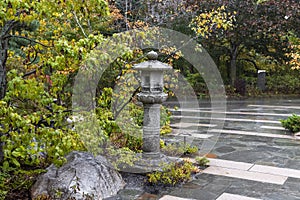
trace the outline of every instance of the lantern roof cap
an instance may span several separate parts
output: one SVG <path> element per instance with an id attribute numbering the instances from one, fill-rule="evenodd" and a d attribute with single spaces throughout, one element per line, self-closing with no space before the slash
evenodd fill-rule
<path id="1" fill-rule="evenodd" d="M 153 51 L 149 51 L 151 52 L 148 52 L 146 56 L 147 56 L 148 60 L 157 60 L 158 56 L 157 52 Z"/>
<path id="2" fill-rule="evenodd" d="M 168 65 L 157 60 L 158 56 L 158 55 L 155 51 L 151 51 L 147 53 L 147 55 L 148 61 L 143 62 L 135 65 L 134 64 L 133 69 L 144 71 L 163 71 L 172 69 L 172 67 Z"/>

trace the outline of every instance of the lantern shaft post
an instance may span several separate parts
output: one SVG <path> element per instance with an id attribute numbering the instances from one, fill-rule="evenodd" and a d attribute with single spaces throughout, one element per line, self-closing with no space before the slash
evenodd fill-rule
<path id="1" fill-rule="evenodd" d="M 143 150 L 141 162 L 133 167 L 136 173 L 141 172 L 148 172 L 155 171 L 161 168 L 161 164 L 170 161 L 167 157 L 160 153 L 160 109 L 163 102 L 167 100 L 168 95 L 163 92 L 163 75 L 164 71 L 171 69 L 171 67 L 157 60 L 158 56 L 156 52 L 152 51 L 147 54 L 148 60 L 142 63 L 136 64 L 133 68 L 141 72 L 141 92 L 137 94 L 137 99 L 143 103 L 144 110 L 143 131 L 143 143 L 142 150 Z"/>

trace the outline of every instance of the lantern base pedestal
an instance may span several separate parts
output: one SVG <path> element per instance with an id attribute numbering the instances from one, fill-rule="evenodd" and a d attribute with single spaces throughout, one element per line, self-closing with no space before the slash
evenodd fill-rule
<path id="1" fill-rule="evenodd" d="M 137 154 L 138 159 L 139 160 L 135 162 L 133 166 L 125 165 L 121 167 L 120 166 L 120 170 L 126 172 L 139 174 L 143 174 L 150 173 L 156 171 L 162 171 L 164 165 L 169 164 L 173 162 L 180 162 L 181 160 L 180 158 L 174 157 L 169 157 L 163 154 L 159 153 L 139 153 L 141 154 Z"/>

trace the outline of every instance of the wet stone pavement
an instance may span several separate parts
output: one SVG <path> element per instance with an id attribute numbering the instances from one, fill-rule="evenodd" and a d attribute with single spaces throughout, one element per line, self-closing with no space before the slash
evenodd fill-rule
<path id="1" fill-rule="evenodd" d="M 174 130 L 172 135 L 163 139 L 170 141 L 182 140 L 182 133 L 186 134 L 185 139 L 189 141 L 194 145 L 201 149 L 203 143 L 211 138 L 216 142 L 210 152 L 211 158 L 210 166 L 202 172 L 198 174 L 189 182 L 179 187 L 171 188 L 163 188 L 156 194 L 146 194 L 137 187 L 122 191 L 117 199 L 155 199 L 170 200 L 174 199 L 225 200 L 252 200 L 258 199 L 271 200 L 300 200 L 300 138 L 291 136 L 287 131 L 283 129 L 278 121 L 286 118 L 293 113 L 300 115 L 300 98 L 296 99 L 264 99 L 248 101 L 230 101 L 227 105 L 226 116 L 223 127 L 214 126 L 214 122 L 222 119 L 210 119 L 214 110 L 210 110 L 210 103 L 204 101 L 199 103 L 201 109 L 195 110 L 173 110 L 173 116 L 172 125 Z M 222 131 L 216 141 L 214 137 L 218 136 L 220 129 Z M 121 195 L 127 191 L 132 195 Z M 169 101 L 169 107 L 173 106 Z M 198 116 L 193 115 L 196 111 Z"/>

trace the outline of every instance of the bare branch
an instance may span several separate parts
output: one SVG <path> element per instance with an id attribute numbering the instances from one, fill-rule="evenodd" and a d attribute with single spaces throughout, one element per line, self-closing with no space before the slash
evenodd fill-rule
<path id="1" fill-rule="evenodd" d="M 31 61 L 28 62 L 30 63 L 25 63 L 24 61 L 24 64 L 29 65 L 33 64 L 37 59 L 38 55 L 38 53 L 35 47 L 34 46 L 30 46 L 34 49 L 35 54 L 33 60 Z M 30 59 L 30 52 L 29 54 L 29 61 Z"/>
<path id="2" fill-rule="evenodd" d="M 83 28 L 80 23 L 76 14 L 74 10 L 72 13 L 73 13 L 75 20 L 77 24 L 80 28 L 84 36 L 87 37 L 87 36 Z"/>

